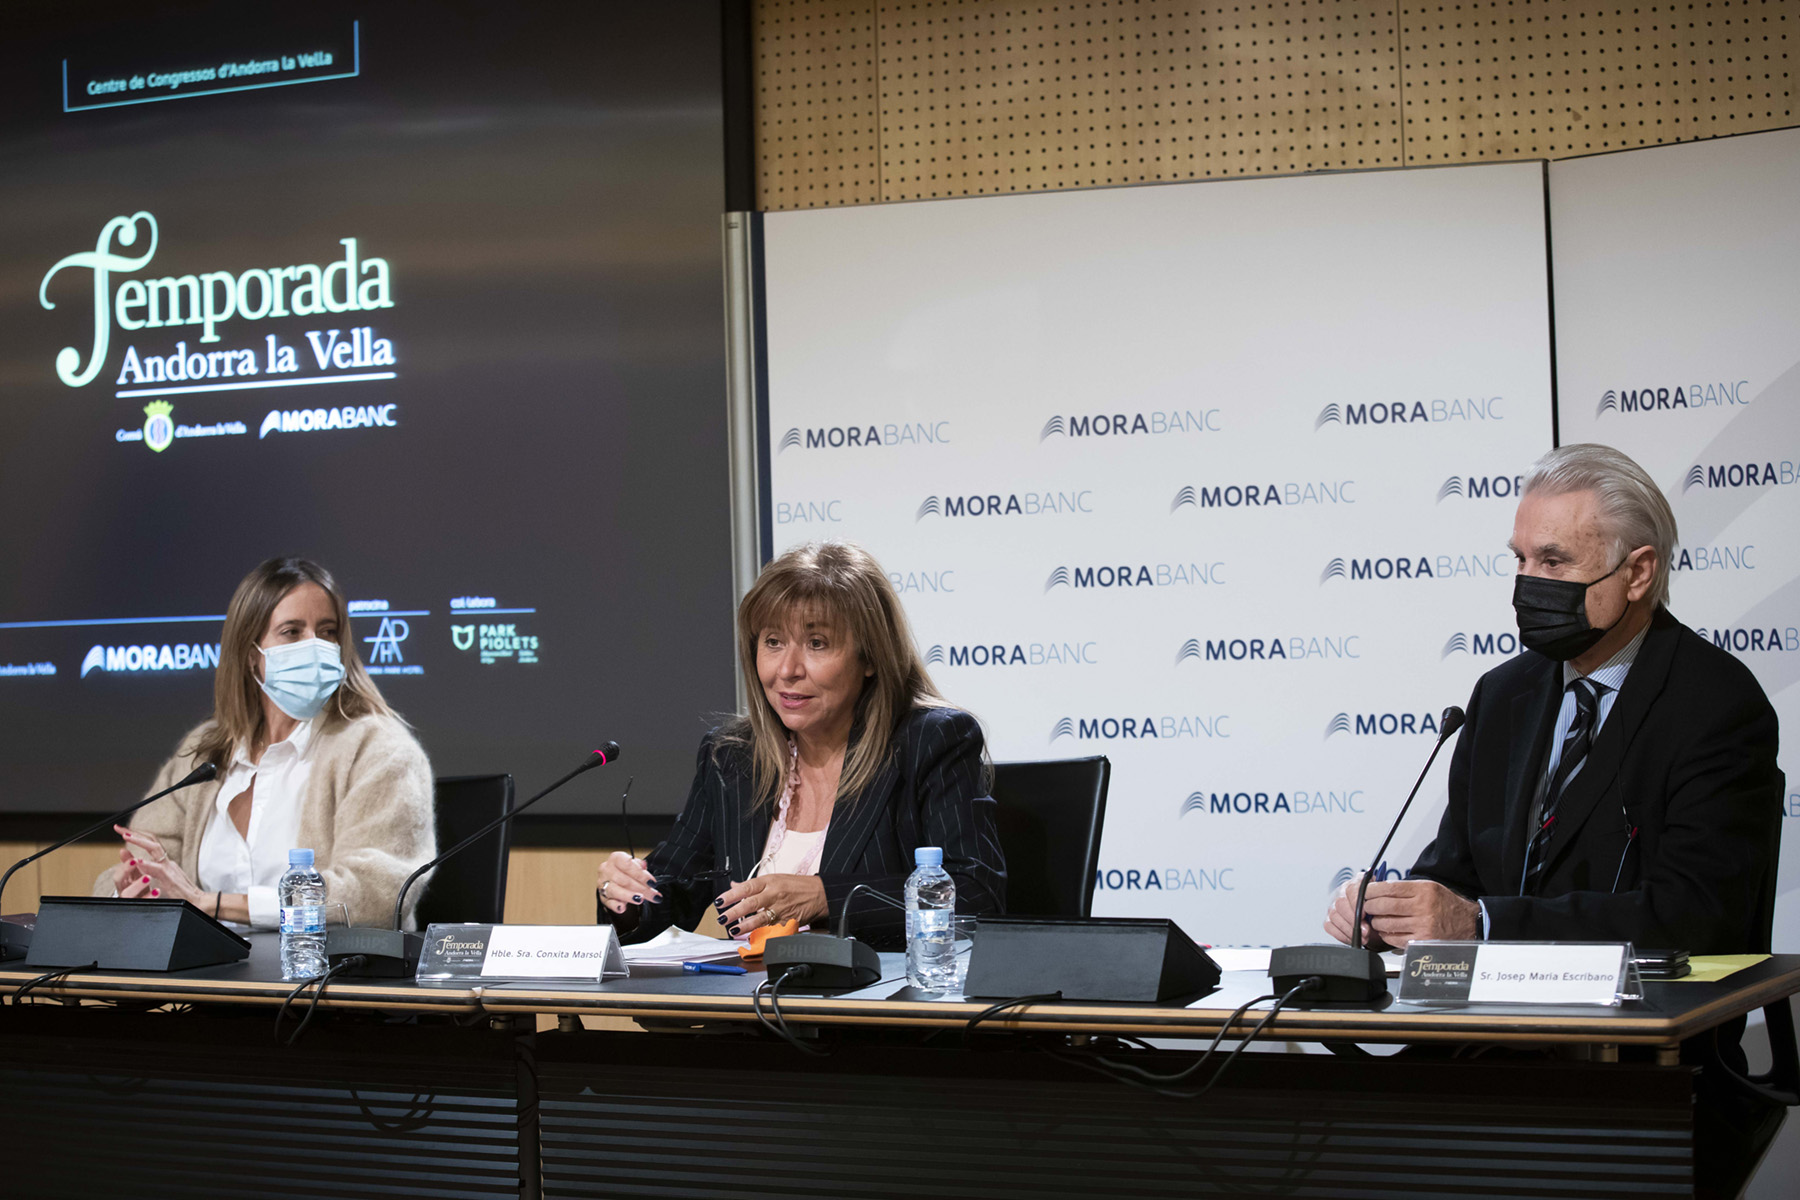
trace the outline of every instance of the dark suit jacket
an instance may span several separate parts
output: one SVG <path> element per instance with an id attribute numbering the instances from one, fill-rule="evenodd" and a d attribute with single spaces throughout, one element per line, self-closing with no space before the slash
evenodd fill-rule
<path id="1" fill-rule="evenodd" d="M 1006 877 L 993 802 L 984 785 L 983 736 L 974 716 L 956 709 L 913 709 L 896 726 L 890 759 L 861 796 L 839 798 L 829 825 L 818 873 L 827 895 L 833 931 L 849 890 L 863 882 L 898 899 L 914 867 L 913 852 L 918 846 L 939 846 L 956 889 L 957 912 L 984 916 L 1003 912 Z M 642 941 L 673 924 L 691 930 L 726 884 L 722 873 L 728 859 L 731 879 L 742 881 L 762 855 L 773 815 L 773 805 L 754 806 L 753 776 L 747 756 L 719 747 L 715 730 L 702 741 L 689 798 L 671 833 L 645 860 L 663 895 L 662 904 L 644 903 L 625 941 Z M 850 934 L 881 948 L 900 948 L 904 942 L 904 914 L 864 895 L 851 906 Z M 597 905 L 600 920 L 626 925 L 633 915 L 617 918 L 603 905 Z"/>
<path id="2" fill-rule="evenodd" d="M 1583 769 L 1564 794 L 1546 870 L 1533 896 L 1518 895 L 1526 850 L 1528 807 L 1544 768 L 1562 691 L 1561 664 L 1529 651 L 1490 671 L 1476 683 L 1450 770 L 1449 802 L 1436 838 L 1415 864 L 1412 876 L 1432 879 L 1486 905 L 1493 940 L 1629 940 L 1639 947 L 1686 949 L 1696 954 L 1769 952 L 1784 778 L 1777 766 L 1778 718 L 1749 669 L 1659 609 Z M 1640 829 L 1614 889 L 1630 826 Z"/>

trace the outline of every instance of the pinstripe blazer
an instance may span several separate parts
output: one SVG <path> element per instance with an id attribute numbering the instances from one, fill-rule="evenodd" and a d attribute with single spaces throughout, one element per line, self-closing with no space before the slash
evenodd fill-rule
<path id="1" fill-rule="evenodd" d="M 1005 869 L 997 833 L 996 806 L 984 787 L 983 735 L 973 715 L 951 708 L 918 708 L 905 715 L 896 726 L 892 756 L 861 796 L 839 798 L 828 827 L 819 870 L 834 927 L 850 889 L 863 883 L 899 899 L 917 847 L 935 845 L 944 849 L 944 867 L 955 881 L 957 912 L 987 916 L 1004 911 Z M 742 881 L 762 855 L 772 819 L 771 806 L 755 807 L 753 776 L 747 755 L 719 748 L 716 729 L 701 742 L 690 796 L 669 837 L 645 860 L 662 893 L 662 903 L 645 903 L 636 911 L 637 921 L 623 940 L 641 941 L 672 925 L 693 929 L 728 878 Z M 882 949 L 903 946 L 903 913 L 864 896 L 851 908 L 850 933 Z M 617 917 L 597 901 L 599 919 L 625 928 L 635 913 Z"/>

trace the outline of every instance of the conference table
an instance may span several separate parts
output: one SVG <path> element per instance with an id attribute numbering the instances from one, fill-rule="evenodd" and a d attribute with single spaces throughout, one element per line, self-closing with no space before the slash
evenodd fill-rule
<path id="1" fill-rule="evenodd" d="M 1800 990 L 1800 955 L 1775 955 L 1717 982 L 1646 983 L 1642 999 L 1607 1008 L 1382 1005 L 1281 1011 L 1260 1039 L 1291 1052 L 1242 1054 L 1202 1097 L 1162 1094 L 1206 1083 L 1224 1052 L 1180 1085 L 1129 1086 L 1099 1071 L 1094 1055 L 1164 1074 L 1188 1066 L 1242 1003 L 1269 991 L 1264 975 L 1226 971 L 1217 990 L 1169 1004 L 1040 1003 L 996 1013 L 969 1030 L 989 1001 L 926 995 L 905 987 L 901 957 L 884 954 L 879 984 L 836 996 L 782 991 L 782 1018 L 810 1055 L 760 1029 L 751 993 L 763 976 L 696 975 L 652 965 L 610 982 L 415 983 L 409 980 L 333 980 L 298 1039 L 299 1014 L 275 1015 L 293 985 L 280 981 L 273 935 L 255 935 L 246 962 L 166 974 L 84 971 L 12 996 L 39 971 L 14 962 L 0 972 L 0 1126 L 6 1137 L 0 1192 L 18 1196 L 807 1196 L 825 1197 L 1270 1194 L 1289 1196 L 1688 1196 L 1713 1170 L 1696 1141 L 1696 1070 L 1681 1061 L 1681 1043 Z M 1227 1047 L 1267 1013 L 1262 1003 L 1229 1028 Z M 1356 1048 L 1400 1043 L 1398 1055 Z"/>

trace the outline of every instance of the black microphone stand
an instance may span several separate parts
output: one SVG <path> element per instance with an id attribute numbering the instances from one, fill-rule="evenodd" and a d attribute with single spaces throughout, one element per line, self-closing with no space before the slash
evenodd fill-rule
<path id="1" fill-rule="evenodd" d="M 20 868 L 72 843 L 119 822 L 147 805 L 180 789 L 217 778 L 218 766 L 209 762 L 202 765 L 178 782 L 86 827 L 74 834 L 46 848 L 15 862 L 0 878 L 0 897 L 4 894 L 5 885 Z M 25 957 L 32 943 L 34 927 L 10 921 L 0 921 L 0 962 Z"/>
<path id="2" fill-rule="evenodd" d="M 1440 734 L 1424 767 L 1358 887 L 1352 926 L 1352 941 L 1348 946 L 1330 943 L 1283 947 L 1272 950 L 1269 969 L 1275 990 L 1284 992 L 1310 976 L 1319 976 L 1324 988 L 1310 990 L 1308 998 L 1310 1002 L 1366 1004 L 1387 996 L 1386 969 L 1379 953 L 1362 946 L 1361 924 L 1365 894 L 1372 875 L 1377 868 L 1444 744 L 1462 725 L 1466 716 L 1460 707 L 1453 706 L 1443 711 L 1440 723 Z"/>

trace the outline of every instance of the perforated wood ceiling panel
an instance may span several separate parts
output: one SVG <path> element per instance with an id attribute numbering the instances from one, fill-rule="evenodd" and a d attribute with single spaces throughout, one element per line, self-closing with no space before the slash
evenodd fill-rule
<path id="1" fill-rule="evenodd" d="M 1401 15 L 1409 164 L 1539 157 L 1551 158 L 1793 125 L 1790 54 L 1800 6 L 1788 0 L 1715 0 L 1686 3 L 1597 3 L 1590 0 L 1465 0 L 1461 3 L 1403 4 Z"/>
<path id="2" fill-rule="evenodd" d="M 755 64 L 757 186 L 759 208 L 766 210 L 867 203 L 881 199 L 878 135 L 878 75 L 874 0 L 759 0 L 754 9 L 752 33 Z"/>
<path id="3" fill-rule="evenodd" d="M 1800 0 L 1724 0 L 1638 5 L 1580 0 L 1471 0 L 1426 4 L 1395 0 L 1282 0 L 1232 4 L 1209 0 L 756 0 L 758 203 L 772 209 L 1199 178 L 1578 154 L 1795 124 L 1790 55 L 1800 20 Z"/>

